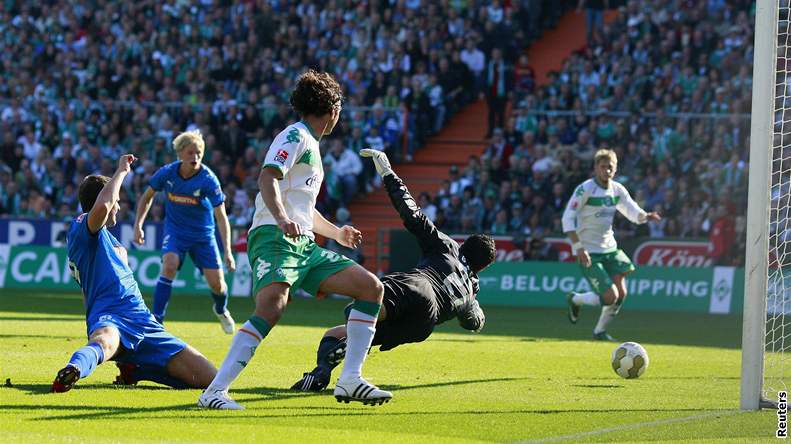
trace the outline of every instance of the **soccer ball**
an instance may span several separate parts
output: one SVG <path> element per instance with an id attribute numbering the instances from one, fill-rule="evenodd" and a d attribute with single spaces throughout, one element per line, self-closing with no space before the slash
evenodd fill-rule
<path id="1" fill-rule="evenodd" d="M 612 366 L 615 372 L 620 376 L 627 379 L 632 379 L 640 377 L 648 367 L 649 363 L 649 358 L 645 349 L 640 344 L 633 342 L 625 342 L 617 347 L 613 352 L 612 357 Z"/>

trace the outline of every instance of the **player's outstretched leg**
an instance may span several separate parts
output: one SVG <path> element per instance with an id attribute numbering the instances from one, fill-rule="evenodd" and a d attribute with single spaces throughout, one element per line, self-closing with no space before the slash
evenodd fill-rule
<path id="1" fill-rule="evenodd" d="M 110 325 L 96 329 L 91 335 L 88 344 L 77 350 L 71 357 L 68 364 L 58 372 L 52 384 L 51 389 L 52 392 L 60 393 L 69 391 L 76 383 L 80 379 L 86 378 L 94 371 L 96 367 L 115 354 L 118 348 L 120 341 L 118 330 Z"/>
<path id="2" fill-rule="evenodd" d="M 286 306 L 290 289 L 290 284 L 283 282 L 274 282 L 265 286 L 256 292 L 256 306 L 255 313 L 235 334 L 229 351 L 216 375 L 211 383 L 199 398 L 198 405 L 206 408 L 239 410 L 244 408 L 228 396 L 228 390 L 231 384 L 252 359 L 260 343 L 268 334 L 271 329 L 279 320 Z"/>
<path id="3" fill-rule="evenodd" d="M 317 366 L 310 372 L 304 373 L 303 378 L 296 382 L 291 388 L 292 390 L 310 392 L 319 392 L 329 385 L 332 370 L 344 359 L 346 350 L 346 338 L 337 338 L 329 335 L 323 337 L 320 342 L 317 352 Z M 345 333 L 345 326 L 338 326 L 331 330 L 340 329 Z"/>

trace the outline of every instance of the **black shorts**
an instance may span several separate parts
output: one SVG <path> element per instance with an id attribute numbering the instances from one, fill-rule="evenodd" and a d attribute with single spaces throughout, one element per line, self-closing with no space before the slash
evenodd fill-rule
<path id="1" fill-rule="evenodd" d="M 390 350 L 402 344 L 422 342 L 430 336 L 437 322 L 436 309 L 429 299 L 414 295 L 405 295 L 392 291 L 388 286 L 387 282 L 383 282 L 385 287 L 383 302 L 383 306 L 386 311 L 386 320 L 377 322 L 375 335 L 372 342 L 372 346 L 380 346 L 380 351 Z"/>

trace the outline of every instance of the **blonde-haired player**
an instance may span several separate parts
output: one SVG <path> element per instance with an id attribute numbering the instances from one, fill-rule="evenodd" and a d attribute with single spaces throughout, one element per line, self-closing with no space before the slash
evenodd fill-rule
<path id="1" fill-rule="evenodd" d="M 627 295 L 625 277 L 636 269 L 628 256 L 617 246 L 612 228 L 613 219 L 616 211 L 622 214 L 634 223 L 641 224 L 651 220 L 661 220 L 660 215 L 654 212 L 645 212 L 632 198 L 624 186 L 613 179 L 617 170 L 617 156 L 612 150 L 600 149 L 594 155 L 594 177 L 583 182 L 575 190 L 567 205 L 562 218 L 563 230 L 570 240 L 584 276 L 590 285 L 592 291 L 581 293 L 572 292 L 567 295 L 569 319 L 574 325 L 577 321 L 581 305 L 602 306 L 600 318 L 592 333 L 595 340 L 614 340 L 607 332 L 607 326 L 617 314 Z"/>
<path id="2" fill-rule="evenodd" d="M 163 244 L 162 272 L 155 288 L 152 312 L 159 322 L 163 322 L 170 296 L 173 282 L 188 252 L 194 263 L 204 274 L 214 300 L 214 311 L 225 333 L 232 334 L 235 327 L 233 319 L 227 309 L 227 290 L 217 241 L 215 237 L 215 221 L 222 240 L 226 265 L 229 271 L 235 271 L 235 262 L 230 245 L 230 226 L 224 206 L 225 197 L 216 175 L 201 162 L 205 152 L 205 142 L 199 130 L 182 132 L 172 141 L 178 160 L 162 167 L 151 177 L 149 185 L 138 204 L 134 230 L 136 243 L 141 244 L 145 243 L 143 224 L 156 192 L 161 191 L 165 193 L 165 218 Z"/>

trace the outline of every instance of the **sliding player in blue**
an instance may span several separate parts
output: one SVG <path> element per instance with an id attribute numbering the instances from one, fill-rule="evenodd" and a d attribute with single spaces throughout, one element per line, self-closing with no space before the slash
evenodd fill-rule
<path id="1" fill-rule="evenodd" d="M 196 267 L 202 271 L 210 288 L 214 304 L 214 312 L 226 334 L 234 334 L 235 324 L 227 308 L 228 290 L 223 271 L 219 249 L 215 236 L 215 220 L 222 240 L 226 265 L 229 272 L 235 271 L 235 260 L 232 252 L 230 238 L 230 226 L 224 205 L 225 199 L 220 183 L 216 176 L 202 161 L 205 150 L 205 143 L 200 131 L 184 131 L 173 140 L 173 146 L 179 160 L 162 167 L 151 177 L 149 186 L 141 197 L 138 205 L 134 229 L 136 242 L 142 245 L 145 241 L 142 227 L 156 192 L 161 191 L 165 192 L 165 215 L 162 266 L 161 274 L 155 287 L 152 311 L 158 322 L 163 323 L 171 293 L 172 284 L 188 252 Z"/>
<path id="2" fill-rule="evenodd" d="M 127 261 L 127 252 L 119 242 L 106 228 L 115 225 L 121 185 L 136 158 L 129 154 L 120 157 L 118 168 L 112 178 L 95 175 L 87 176 L 78 187 L 81 207 L 89 212 L 78 215 L 72 222 L 67 233 L 67 243 L 69 267 L 75 280 L 82 289 L 86 311 L 88 343 L 74 353 L 66 366 L 59 371 L 52 385 L 52 392 L 65 392 L 71 389 L 78 380 L 88 377 L 97 366 L 108 360 L 115 360 L 122 374 L 116 381 L 125 384 L 134 384 L 138 381 L 147 380 L 177 388 L 206 388 L 215 376 L 216 368 L 199 352 L 168 332 L 154 318 L 146 306 Z"/>

